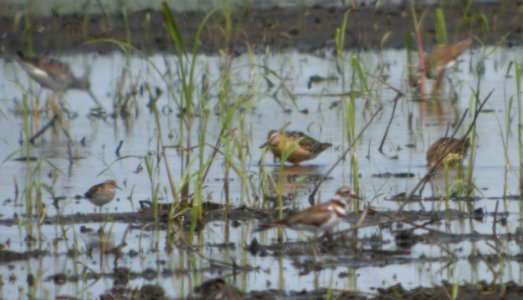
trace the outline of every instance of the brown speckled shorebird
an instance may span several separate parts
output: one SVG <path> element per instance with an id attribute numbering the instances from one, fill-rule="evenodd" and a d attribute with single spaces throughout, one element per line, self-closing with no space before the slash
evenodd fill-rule
<path id="1" fill-rule="evenodd" d="M 30 77 L 39 83 L 43 87 L 47 88 L 55 92 L 65 92 L 70 89 L 75 89 L 82 90 L 88 93 L 97 106 L 101 106 L 93 93 L 92 93 L 88 79 L 75 77 L 68 65 L 55 59 L 41 56 L 35 57 L 30 57 L 25 55 L 19 51 L 17 61 Z"/>
<path id="2" fill-rule="evenodd" d="M 275 158 L 281 158 L 284 152 L 291 151 L 290 155 L 285 160 L 294 164 L 299 164 L 300 162 L 313 159 L 326 149 L 332 146 L 332 144 L 320 142 L 309 136 L 308 136 L 301 132 L 297 131 L 287 131 L 283 132 L 275 130 L 272 130 L 268 132 L 267 142 L 260 146 L 260 148 L 269 147 Z"/>
<path id="3" fill-rule="evenodd" d="M 84 195 L 90 202 L 96 206 L 100 207 L 100 212 L 102 207 L 103 206 L 112 201 L 116 193 L 116 189 L 120 189 L 119 188 L 114 180 L 106 180 L 105 182 L 92 186 Z"/>
<path id="4" fill-rule="evenodd" d="M 459 139 L 447 137 L 443 137 L 445 138 L 441 138 L 431 145 L 427 152 L 426 158 L 428 163 L 430 167 L 434 167 L 445 153 L 447 153 L 445 157 L 440 164 L 442 166 L 446 164 L 451 166 L 463 160 L 469 147 L 469 140 L 465 139 L 462 143 Z"/>
<path id="5" fill-rule="evenodd" d="M 443 76 L 443 74 L 447 68 L 453 65 L 458 57 L 472 44 L 472 40 L 469 38 L 453 44 L 441 46 L 435 49 L 431 52 L 426 55 L 424 59 L 425 66 L 425 70 L 428 77 L 435 77 L 439 78 Z"/>

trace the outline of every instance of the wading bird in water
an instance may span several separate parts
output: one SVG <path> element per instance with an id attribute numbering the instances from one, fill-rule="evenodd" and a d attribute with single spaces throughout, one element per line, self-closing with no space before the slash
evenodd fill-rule
<path id="1" fill-rule="evenodd" d="M 105 182 L 92 186 L 84 195 L 92 204 L 100 208 L 100 213 L 103 206 L 110 202 L 114 199 L 116 193 L 116 189 L 120 189 L 114 180 L 106 180 Z"/>
<path id="2" fill-rule="evenodd" d="M 424 57 L 425 70 L 427 77 L 431 78 L 435 76 L 437 78 L 441 77 L 446 69 L 450 67 L 455 63 L 457 58 L 467 49 L 471 46 L 472 40 L 469 38 L 453 44 L 441 46 L 435 49 Z"/>
<path id="3" fill-rule="evenodd" d="M 286 161 L 296 164 L 304 161 L 313 159 L 321 153 L 332 146 L 332 144 L 320 142 L 300 131 L 286 131 L 284 132 L 276 130 L 272 130 L 268 132 L 267 140 L 260 148 L 268 147 L 273 154 L 275 158 L 281 159 L 288 154 Z"/>
<path id="4" fill-rule="evenodd" d="M 440 46 L 435 49 L 423 57 L 423 66 L 420 70 L 417 81 L 415 85 L 423 84 L 425 76 L 429 78 L 435 78 L 434 92 L 440 90 L 446 70 L 453 65 L 454 65 L 457 59 L 465 50 L 469 48 L 473 40 L 469 38 L 456 43 Z"/>
<path id="5" fill-rule="evenodd" d="M 68 90 L 73 89 L 81 90 L 87 92 L 96 104 L 97 106 L 102 107 L 90 89 L 90 84 L 88 79 L 75 77 L 68 65 L 55 59 L 41 56 L 33 57 L 26 56 L 22 52 L 18 51 L 18 58 L 17 60 L 20 65 L 32 79 L 39 83 L 42 87 L 47 88 L 55 92 L 64 93 Z"/>

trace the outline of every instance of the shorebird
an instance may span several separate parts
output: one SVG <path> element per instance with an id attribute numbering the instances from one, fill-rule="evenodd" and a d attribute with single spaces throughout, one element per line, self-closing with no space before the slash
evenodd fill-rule
<path id="1" fill-rule="evenodd" d="M 100 207 L 100 213 L 102 206 L 112 201 L 116 193 L 116 189 L 120 189 L 119 188 L 114 180 L 107 180 L 107 181 L 95 185 L 90 188 L 84 195 L 93 205 Z"/>
<path id="2" fill-rule="evenodd" d="M 255 231 L 261 231 L 270 229 L 281 226 L 295 230 L 303 230 L 315 233 L 319 233 L 323 232 L 327 233 L 337 226 L 347 214 L 346 204 L 340 200 L 336 199 L 332 199 L 328 201 L 297 212 L 291 213 L 284 219 L 271 221 L 261 224 Z M 335 194 L 341 198 L 357 198 L 350 188 L 339 188 Z"/>
<path id="3" fill-rule="evenodd" d="M 333 199 L 328 201 L 291 214 L 282 220 L 269 221 L 260 225 L 257 231 L 261 231 L 271 229 L 275 227 L 281 226 L 296 230 L 306 230 L 314 233 L 327 232 L 331 230 L 339 224 L 344 216 L 347 214 L 346 206 L 343 202 Z"/>
<path id="4" fill-rule="evenodd" d="M 441 46 L 435 49 L 431 52 L 425 55 L 424 60 L 424 64 L 425 70 L 427 77 L 432 78 L 432 77 L 441 78 L 447 68 L 451 67 L 459 56 L 472 44 L 472 40 L 469 38 L 453 44 Z"/>
<path id="5" fill-rule="evenodd" d="M 360 198 L 351 188 L 347 187 L 342 187 L 338 188 L 335 194 L 335 195 L 339 197 L 339 199 L 345 200 L 356 199 L 360 199 Z"/>
<path id="6" fill-rule="evenodd" d="M 90 89 L 90 84 L 88 79 L 75 77 L 68 65 L 55 59 L 41 56 L 35 57 L 29 57 L 18 51 L 18 57 L 17 61 L 30 77 L 40 84 L 42 87 L 47 88 L 55 92 L 65 93 L 68 89 L 75 89 L 82 90 L 88 93 L 98 107 L 102 107 Z"/>
<path id="7" fill-rule="evenodd" d="M 294 164 L 299 164 L 300 162 L 313 159 L 326 149 L 333 145 L 329 143 L 322 143 L 307 135 L 299 131 L 285 131 L 285 132 L 274 130 L 268 132 L 267 141 L 259 148 L 269 147 L 269 149 L 273 154 L 275 158 L 281 159 L 283 155 L 289 154 L 285 160 Z"/>
<path id="8" fill-rule="evenodd" d="M 462 161 L 465 156 L 470 144 L 468 139 L 465 139 L 462 143 L 462 141 L 455 138 L 445 137 L 441 138 L 431 145 L 428 150 L 426 156 L 427 162 L 431 168 L 436 165 L 443 155 L 446 156 L 441 160 L 440 165 L 447 165 L 451 166 Z"/>

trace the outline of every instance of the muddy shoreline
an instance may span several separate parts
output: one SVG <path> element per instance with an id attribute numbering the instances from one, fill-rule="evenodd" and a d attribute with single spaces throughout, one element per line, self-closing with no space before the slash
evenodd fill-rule
<path id="1" fill-rule="evenodd" d="M 127 18 L 121 14 L 107 15 L 60 15 L 31 18 L 28 26 L 14 17 L 0 17 L 0 53 L 12 54 L 19 50 L 27 51 L 32 47 L 35 53 L 97 52 L 102 54 L 120 49 L 113 41 L 130 41 L 133 47 L 146 54 L 159 53 L 175 53 L 175 47 L 172 39 L 167 32 L 162 11 L 147 11 L 128 12 Z M 334 47 L 334 36 L 337 28 L 341 26 L 346 7 L 326 7 L 316 6 L 261 9 L 237 8 L 231 18 L 230 35 L 225 34 L 225 18 L 223 12 L 215 11 L 203 31 L 201 50 L 206 53 L 216 53 L 222 49 L 228 49 L 231 53 L 240 54 L 252 49 L 259 52 L 269 49 L 274 52 L 292 48 L 304 52 L 312 52 L 319 49 Z M 516 1 L 505 0 L 498 3 L 474 3 L 469 9 L 460 4 L 449 4 L 441 7 L 444 11 L 449 41 L 455 41 L 472 36 L 484 44 L 502 44 L 506 46 L 523 45 L 522 21 Z M 412 17 L 407 8 L 400 6 L 350 7 L 346 35 L 346 49 L 360 50 L 391 48 L 405 48 L 406 37 L 414 32 Z M 206 13 L 200 12 L 172 13 L 187 47 L 191 48 L 194 35 Z M 435 41 L 435 6 L 418 6 L 417 11 L 418 17 L 423 15 L 422 32 L 425 48 L 430 49 Z"/>
<path id="2" fill-rule="evenodd" d="M 345 217 L 344 227 L 327 236 L 302 239 L 252 233 L 258 223 L 278 218 L 277 208 L 251 208 L 232 204 L 227 210 L 219 203 L 203 203 L 202 216 L 193 229 L 209 239 L 196 243 L 190 238 L 192 212 L 171 209 L 171 204 L 139 200 L 140 208 L 108 213 L 82 213 L 81 205 L 62 216 L 59 207 L 68 209 L 83 197 L 53 197 L 53 203 L 59 215 L 53 216 L 20 210 L 0 220 L 0 226 L 25 229 L 23 240 L 18 232 L 0 242 L 0 265 L 10 269 L 9 281 L 16 282 L 13 274 L 22 274 L 29 287 L 38 287 L 38 277 L 61 293 L 59 286 L 108 280 L 108 285 L 92 288 L 103 299 L 165 299 L 171 285 L 157 285 L 165 278 L 200 276 L 200 280 L 186 284 L 187 291 L 173 293 L 177 297 L 188 294 L 187 299 L 217 299 L 220 292 L 227 299 L 447 299 L 523 299 L 523 285 L 516 279 L 501 277 L 505 265 L 522 266 L 523 228 L 518 210 L 510 210 L 511 204 L 520 203 L 521 195 L 498 196 L 440 197 L 409 198 L 397 188 L 390 189 L 384 182 L 389 179 L 414 180 L 422 170 L 414 159 L 404 165 L 391 164 L 380 173 L 373 173 L 378 198 L 384 192 L 386 202 L 363 202 Z M 31 18 L 27 20 L 5 17 L 0 18 L 0 54 L 8 58 L 19 50 L 44 54 L 93 53 L 105 54 L 122 50 L 116 42 L 130 41 L 135 53 L 172 55 L 176 53 L 175 44 L 167 31 L 162 11 L 140 11 L 111 15 L 68 15 Z M 230 20 L 230 32 L 225 31 L 227 17 L 217 10 L 203 29 L 201 53 L 235 55 L 254 52 L 271 54 L 289 49 L 322 54 L 334 49 L 334 33 L 341 26 L 347 7 L 238 8 Z M 449 40 L 454 41 L 473 36 L 477 47 L 484 45 L 523 46 L 523 18 L 519 13 L 523 8 L 511 0 L 495 3 L 476 3 L 467 8 L 459 3 L 442 6 L 445 15 Z M 406 47 L 406 36 L 413 36 L 414 28 L 411 13 L 402 6 L 350 8 L 345 47 L 351 51 L 376 50 Z M 406 268 L 391 268 L 390 274 L 383 283 L 369 271 L 370 283 L 360 292 L 345 283 L 363 275 L 362 269 L 385 268 L 389 266 L 418 266 L 420 273 L 428 264 L 440 271 L 460 271 L 460 262 L 468 263 L 479 275 L 487 270 L 493 274 L 489 283 L 478 280 L 468 283 L 462 280 L 449 283 L 443 280 L 409 281 Z M 342 266 L 348 268 L 332 276 L 344 285 L 325 290 L 321 285 L 289 288 L 272 286 L 273 278 L 254 288 L 240 284 L 239 275 L 271 273 L 272 261 L 286 259 L 280 270 L 292 269 L 284 275 L 309 277 Z M 321 167 L 278 173 L 280 180 L 301 193 L 317 180 L 322 168 Z M 188 51 L 193 47 L 192 41 L 205 12 L 173 13 Z M 435 41 L 435 6 L 417 7 L 417 17 L 423 16 L 422 32 L 425 50 L 432 48 Z M 114 169 L 128 189 L 118 196 L 130 192 L 129 200 L 140 199 L 147 194 L 133 189 L 143 184 L 141 161 L 135 174 L 128 174 L 130 169 Z M 56 268 L 46 273 L 24 269 L 36 260 L 49 261 L 53 260 L 90 267 L 74 274 L 65 269 Z M 90 151 L 95 158 L 99 150 L 116 146 L 99 136 L 93 135 L 91 146 L 82 145 L 81 158 Z M 422 210 L 399 211 L 392 209 L 408 201 L 421 204 Z M 170 262 L 177 251 L 190 258 L 191 267 Z M 95 164 L 74 165 L 76 174 L 90 174 L 87 169 L 97 169 Z M 147 151 L 126 140 L 134 154 Z M 57 187 L 58 194 L 77 194 L 68 182 L 65 193 Z M 3 205 L 20 205 L 20 199 L 7 199 Z M 477 185 L 486 190 L 493 187 L 495 181 Z M 53 240 L 47 229 L 61 228 Z M 440 250 L 428 255 L 424 251 L 433 245 Z M 481 171 L 486 173 L 494 170 L 494 161 Z M 40 161 L 37 152 L 31 154 L 31 161 Z M 311 103 L 301 102 L 305 110 L 313 108 Z M 221 199 L 211 186 L 209 195 Z M 336 91 L 336 86 L 326 86 L 325 92 Z M 250 283 L 265 282 L 256 276 Z M 237 253 L 245 254 L 246 260 L 238 259 Z M 115 60 L 116 55 L 97 59 Z M 153 76 L 140 78 L 153 83 Z M 283 214 L 290 214 L 295 209 L 284 209 Z M 63 300 L 76 297 L 55 295 Z M 385 172 L 391 168 L 397 169 L 398 173 Z M 106 144 L 102 146 L 95 144 L 96 139 Z M 133 261 L 144 260 L 138 267 Z M 430 209 L 444 202 L 436 211 Z M 406 144 L 398 139 L 396 146 Z M 487 146 L 484 139 L 480 151 Z M 264 199 L 269 203 L 270 197 L 264 194 Z M 222 228 L 228 233 L 220 237 Z M 153 263 L 145 260 L 155 256 Z M 416 109 L 418 103 L 408 103 Z M 101 266 L 97 270 L 97 255 Z M 11 271 L 19 265 L 21 271 Z M 247 87 L 250 82 L 239 81 Z"/>

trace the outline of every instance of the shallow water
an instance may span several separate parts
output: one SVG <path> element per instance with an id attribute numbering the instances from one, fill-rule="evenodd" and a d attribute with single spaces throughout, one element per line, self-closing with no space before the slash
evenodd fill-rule
<path id="1" fill-rule="evenodd" d="M 83 298 L 96 297 L 114 286 L 114 279 L 102 275 L 118 265 L 139 273 L 148 267 L 158 271 L 175 270 L 175 275 L 158 275 L 149 280 L 140 277 L 130 280 L 126 287 L 138 287 L 146 283 L 159 283 L 170 297 L 185 297 L 203 280 L 232 274 L 231 267 L 211 268 L 210 260 L 254 266 L 254 270 L 226 278 L 241 290 L 261 290 L 271 287 L 290 291 L 318 287 L 367 291 L 400 283 L 405 287 L 428 286 L 446 280 L 453 282 L 474 282 L 494 279 L 494 274 L 484 261 L 469 261 L 470 254 L 496 254 L 491 241 L 485 239 L 438 243 L 418 243 L 403 255 L 395 256 L 387 263 L 377 260 L 378 265 L 346 259 L 352 255 L 324 254 L 318 258 L 332 267 L 299 276 L 303 270 L 294 261 L 312 260 L 312 255 L 256 256 L 244 250 L 254 237 L 264 246 L 276 242 L 277 232 L 252 233 L 256 220 L 240 221 L 237 227 L 221 222 L 210 222 L 193 242 L 196 250 L 185 250 L 184 246 L 167 252 L 167 232 L 107 221 L 103 227 L 117 246 L 125 236 L 124 255 L 118 259 L 112 254 L 101 255 L 95 248 L 91 257 L 87 252 L 89 241 L 98 234 L 80 232 L 81 225 L 97 230 L 102 224 L 89 224 L 27 226 L 26 187 L 35 182 L 45 187 L 42 200 L 48 217 L 95 212 L 95 207 L 86 200 L 74 198 L 95 184 L 112 177 L 124 189 L 117 194 L 117 199 L 104 207 L 104 212 L 136 212 L 141 200 L 151 200 L 151 189 L 158 186 L 161 202 L 172 202 L 163 161 L 156 166 L 157 132 L 154 116 L 146 106 L 150 96 L 138 92 L 132 115 L 126 119 L 108 117 L 104 119 L 88 117 L 93 103 L 85 92 L 69 91 L 65 98 L 68 109 L 78 115 L 65 121 L 73 141 L 73 154 L 83 157 L 70 164 L 67 153 L 67 139 L 60 130 L 47 132 L 37 146 L 30 148 L 30 155 L 39 159 L 35 162 L 14 161 L 10 155 L 18 149 L 24 122 L 23 115 L 15 112 L 25 97 L 39 97 L 42 104 L 51 94 L 29 79 L 16 63 L 5 58 L 0 61 L 2 106 L 0 119 L 1 141 L 0 193 L 3 207 L 0 216 L 5 220 L 22 215 L 18 226 L 2 226 L 0 243 L 13 252 L 44 248 L 51 252 L 43 257 L 0 264 L 4 285 L 0 290 L 0 298 L 21 298 L 28 293 L 38 298 L 48 298 L 57 295 L 78 295 Z M 516 99 L 510 114 L 508 149 L 504 152 L 502 139 L 506 134 L 506 105 L 511 97 L 516 97 L 514 68 L 506 75 L 510 60 L 518 62 L 521 49 L 503 49 L 479 48 L 468 51 L 450 74 L 441 100 L 417 103 L 409 96 L 401 97 L 384 149 L 386 156 L 379 153 L 378 148 L 391 113 L 394 92 L 372 78 L 367 79 L 373 93 L 356 101 L 356 133 L 381 104 L 384 110 L 365 132 L 357 147 L 360 195 L 377 210 L 395 211 L 401 204 L 390 200 L 396 194 L 410 191 L 427 171 L 425 153 L 430 144 L 446 133 L 448 124 L 455 121 L 469 105 L 478 85 L 482 100 L 490 90 L 494 91 L 476 125 L 477 145 L 475 152 L 473 180 L 479 200 L 471 203 L 474 208 L 483 208 L 486 213 L 494 213 L 497 201 L 487 198 L 519 194 Z M 301 130 L 322 141 L 332 143 L 333 147 L 301 167 L 285 166 L 283 192 L 294 197 L 284 205 L 292 209 L 305 208 L 316 178 L 324 174 L 347 147 L 344 113 L 345 104 L 333 105 L 342 98 L 331 95 L 349 91 L 351 84 L 350 58 L 354 54 L 370 74 L 387 74 L 389 84 L 406 91 L 406 51 L 388 50 L 380 52 L 347 53 L 347 78 L 315 84 L 308 88 L 310 76 L 339 77 L 334 57 L 326 50 L 315 55 L 290 52 L 254 56 L 244 55 L 232 59 L 230 103 L 243 96 L 242 113 L 236 112 L 235 128 L 244 135 L 249 154 L 244 163 L 256 188 L 242 186 L 242 179 L 233 171 L 229 172 L 231 206 L 260 207 L 254 196 L 259 194 L 261 146 L 268 131 L 288 125 L 288 130 Z M 162 134 L 165 145 L 178 145 L 180 135 L 176 103 L 181 91 L 177 61 L 175 56 L 128 57 L 115 53 L 105 56 L 93 55 L 60 57 L 80 76 L 89 65 L 92 89 L 107 111 L 112 112 L 112 102 L 119 89 L 123 68 L 129 69 L 121 92 L 127 93 L 132 85 L 158 87 L 164 92 L 158 102 Z M 199 56 L 197 66 L 197 85 L 205 72 L 210 86 L 209 110 L 206 142 L 214 145 L 221 129 L 221 118 L 214 113 L 219 110 L 220 67 L 226 63 L 220 56 Z M 493 217 L 489 215 L 480 220 L 449 218 L 432 227 L 449 233 L 464 234 L 473 232 L 492 234 Z M 225 158 L 219 153 L 205 183 L 203 194 L 214 202 L 225 203 L 224 180 Z M 322 186 L 318 198 L 322 201 L 332 197 L 339 186 L 354 184 L 348 159 L 336 167 Z M 497 226 L 497 234 L 514 233 L 522 224 L 520 201 L 500 200 L 497 212 L 507 212 L 508 226 Z M 397 250 L 393 230 L 374 226 L 357 231 L 358 240 L 381 235 L 381 250 Z M 513 258 L 494 266 L 500 271 L 497 282 L 512 280 L 521 283 L 520 264 Z M 81 274 L 88 270 L 102 274 L 99 280 L 88 279 L 56 286 L 48 277 L 56 273 Z M 425 210 L 467 209 L 465 201 L 424 201 Z M 173 149 L 166 149 L 175 184 L 180 183 L 180 154 Z M 439 178 L 424 189 L 423 196 L 444 195 L 445 179 Z M 267 153 L 262 163 L 277 179 L 280 167 Z M 516 241 L 502 243 L 506 255 L 519 255 L 521 245 Z M 384 172 L 415 174 L 413 178 L 380 178 L 372 176 Z M 307 240 L 311 235 L 287 231 L 284 240 Z M 145 169 L 144 157 L 150 157 L 155 167 L 152 183 Z M 488 53 L 483 77 L 476 74 L 476 64 Z M 27 288 L 27 273 L 33 273 L 38 283 L 34 288 Z M 197 141 L 200 118 L 196 118 L 191 140 Z M 80 252 L 75 260 L 65 254 L 76 245 Z M 415 202 L 406 206 L 407 211 L 421 209 Z M 204 158 L 211 155 L 213 147 L 205 147 Z M 34 243 L 27 243 L 28 233 L 39 240 Z M 282 86 L 296 97 L 295 105 Z M 217 247 L 225 242 L 234 244 L 232 248 Z M 511 164 L 505 180 L 506 157 Z M 121 140 L 120 159 L 114 154 Z M 61 197 L 57 207 L 53 206 L 53 197 Z M 371 247 L 363 243 L 355 249 L 366 249 Z M 239 166 L 242 161 L 233 157 L 233 163 Z M 418 260 L 423 255 L 435 261 Z M 15 181 L 21 192 L 15 195 Z M 137 256 L 129 255 L 130 249 L 138 252 Z M 451 260 L 449 253 L 456 254 L 455 260 Z"/>

